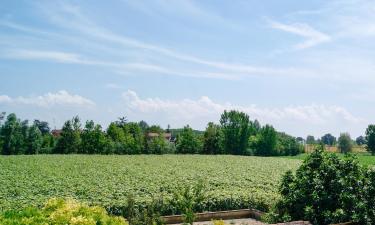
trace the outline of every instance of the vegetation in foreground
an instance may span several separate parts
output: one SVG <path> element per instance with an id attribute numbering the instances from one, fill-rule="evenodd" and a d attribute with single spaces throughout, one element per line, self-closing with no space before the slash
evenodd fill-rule
<path id="1" fill-rule="evenodd" d="M 0 214 L 0 224 L 5 225 L 34 225 L 57 224 L 82 225 L 95 225 L 99 224 L 106 225 L 128 225 L 128 222 L 123 217 L 109 216 L 104 208 L 89 206 L 78 202 L 74 200 L 50 199 L 42 208 L 30 207 L 20 210 L 10 210 Z"/>
<path id="2" fill-rule="evenodd" d="M 322 147 L 309 155 L 296 172 L 288 171 L 283 177 L 279 190 L 282 196 L 279 201 L 269 215 L 272 221 L 308 220 L 314 224 L 327 224 L 347 222 L 370 225 L 375 223 L 375 209 L 374 205 L 375 197 L 375 168 L 369 168 L 361 166 L 353 155 L 346 155 L 342 158 L 333 153 L 324 152 Z"/>
<path id="3" fill-rule="evenodd" d="M 150 204 L 152 199 L 162 198 L 167 201 L 173 197 L 176 190 L 181 190 L 203 179 L 205 183 L 207 198 L 195 211 L 209 211 L 245 208 L 251 207 L 266 211 L 276 202 L 279 197 L 277 190 L 282 176 L 287 170 L 296 170 L 301 161 L 279 158 L 234 156 L 174 155 L 138 155 L 124 156 L 112 155 L 108 156 L 98 155 L 35 155 L 31 156 L 0 156 L 0 206 L 0 210 L 15 209 L 31 205 L 40 206 L 51 197 L 71 197 L 77 200 L 104 207 L 114 214 L 121 215 L 124 208 L 127 204 L 127 195 L 133 194 L 136 207 L 145 207 Z M 162 214 L 167 215 L 180 213 L 179 209 L 169 204 L 161 204 L 158 210 Z"/>

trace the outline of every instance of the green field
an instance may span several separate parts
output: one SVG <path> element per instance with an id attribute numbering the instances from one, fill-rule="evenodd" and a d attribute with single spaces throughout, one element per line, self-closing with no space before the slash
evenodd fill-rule
<path id="1" fill-rule="evenodd" d="M 375 164 L 375 156 L 374 156 L 369 153 L 353 153 L 357 158 L 360 164 L 361 164 L 365 166 L 374 166 Z M 301 155 L 293 156 L 286 156 L 282 158 L 295 159 L 303 160 L 309 155 L 307 154 L 299 154 Z M 336 154 L 340 157 L 344 157 L 344 154 L 338 153 L 334 153 Z"/>
<path id="2" fill-rule="evenodd" d="M 184 155 L 143 155 L 123 156 L 113 155 L 109 156 L 91 155 L 34 155 L 32 156 L 0 156 L 0 210 L 19 208 L 29 205 L 41 205 L 48 199 L 52 197 L 72 197 L 76 199 L 114 209 L 118 209 L 126 205 L 127 194 L 131 193 L 135 194 L 137 204 L 142 206 L 148 204 L 153 196 L 158 196 L 162 193 L 165 198 L 170 198 L 172 193 L 177 189 L 195 183 L 199 180 L 203 180 L 209 197 L 205 204 L 204 210 L 217 210 L 252 207 L 265 210 L 278 199 L 277 189 L 281 176 L 289 169 L 295 170 L 302 161 L 292 159 L 264 157 Z"/>

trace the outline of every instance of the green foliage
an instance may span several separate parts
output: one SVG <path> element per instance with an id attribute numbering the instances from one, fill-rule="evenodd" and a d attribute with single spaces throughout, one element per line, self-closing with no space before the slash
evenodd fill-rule
<path id="1" fill-rule="evenodd" d="M 36 225 L 55 224 L 78 225 L 95 225 L 99 224 L 106 225 L 128 225 L 127 221 L 124 218 L 120 217 L 109 216 L 104 208 L 98 207 L 92 207 L 72 200 L 54 199 L 50 199 L 42 209 L 30 207 L 20 211 L 7 211 L 1 214 L 0 215 L 0 224 L 5 225 L 14 225 L 18 224 L 23 225 Z"/>
<path id="2" fill-rule="evenodd" d="M 54 150 L 54 153 L 65 154 L 78 153 L 80 149 L 81 141 L 80 132 L 81 134 L 81 125 L 80 120 L 78 116 L 72 118 L 72 120 L 69 120 L 64 123 L 62 130 L 61 135 L 57 142 L 57 144 Z"/>
<path id="3" fill-rule="evenodd" d="M 81 134 L 81 145 L 79 151 L 79 153 L 90 154 L 111 153 L 111 152 L 108 140 L 102 130 L 102 129 L 100 125 L 95 125 L 93 121 L 92 120 L 86 122 L 85 127 Z"/>
<path id="4" fill-rule="evenodd" d="M 4 124 L 1 128 L 0 132 L 2 147 L 2 154 L 4 155 L 21 154 L 25 152 L 25 131 L 24 127 L 25 123 L 23 123 L 17 118 L 15 114 L 14 115 L 13 113 L 8 115 L 6 120 Z"/>
<path id="5" fill-rule="evenodd" d="M 203 140 L 204 144 L 203 145 L 203 149 L 202 153 L 205 154 L 218 154 L 223 153 L 221 144 L 223 139 L 222 134 L 222 132 L 220 126 L 210 122 L 207 127 L 205 131 L 203 136 Z"/>
<path id="6" fill-rule="evenodd" d="M 201 152 L 202 148 L 202 142 L 197 135 L 195 135 L 193 131 L 189 126 L 185 126 L 182 132 L 178 135 L 176 143 L 176 152 L 182 154 L 196 154 Z"/>
<path id="7" fill-rule="evenodd" d="M 183 187 L 195 185 L 197 180 L 203 180 L 207 184 L 205 192 L 209 198 L 204 201 L 199 211 L 215 211 L 232 209 L 251 208 L 267 211 L 279 198 L 277 191 L 278 185 L 283 173 L 290 169 L 295 170 L 301 161 L 279 158 L 267 158 L 223 155 L 103 155 L 24 155 L 0 157 L 0 199 L 6 199 L 6 201 L 0 201 L 0 211 L 11 209 L 17 209 L 32 205 L 40 206 L 51 197 L 73 197 L 78 200 L 105 207 L 111 213 L 121 216 L 127 203 L 127 196 L 132 193 L 139 212 L 151 204 L 154 197 L 163 196 L 166 202 L 158 210 L 163 216 L 182 213 L 167 202 L 173 199 L 173 193 Z"/>
<path id="8" fill-rule="evenodd" d="M 339 138 L 338 141 L 338 149 L 339 149 L 341 153 L 347 153 L 352 151 L 352 140 L 349 134 L 350 133 L 341 133 Z"/>
<path id="9" fill-rule="evenodd" d="M 336 154 L 324 152 L 322 147 L 309 155 L 297 171 L 295 175 L 290 171 L 284 175 L 280 188 L 282 199 L 277 205 L 276 216 L 279 220 L 308 220 L 314 224 L 326 224 L 353 221 L 363 223 L 365 218 L 365 211 L 366 207 L 363 201 L 365 182 L 365 173 L 363 169 L 353 157 L 349 155 L 342 159 L 338 158 Z"/>
<path id="10" fill-rule="evenodd" d="M 248 140 L 253 131 L 248 115 L 243 112 L 233 110 L 231 111 L 225 111 L 221 116 L 220 121 L 221 127 L 223 134 L 223 146 L 225 153 L 230 154 L 241 155 L 245 155 L 247 152 Z"/>
<path id="11" fill-rule="evenodd" d="M 293 137 L 284 133 L 277 133 L 277 146 L 276 144 L 277 154 L 279 155 L 288 156 L 292 156 L 297 155 L 303 152 L 303 148 L 302 144 L 299 143 L 296 138 Z"/>
<path id="12" fill-rule="evenodd" d="M 375 155 L 375 125 L 371 124 L 371 126 L 370 124 L 366 130 L 366 139 L 367 147 L 367 151 L 371 152 L 372 155 Z"/>
<path id="13" fill-rule="evenodd" d="M 326 145 L 332 146 L 336 144 L 336 137 L 335 137 L 329 133 L 327 134 L 326 134 L 323 136 L 321 138 L 322 143 Z"/>
<path id="14" fill-rule="evenodd" d="M 269 125 L 264 125 L 266 126 L 262 127 L 258 135 L 258 140 L 256 146 L 255 155 L 266 156 L 278 155 L 276 147 L 277 147 L 277 133 L 275 129 L 271 126 Z"/>
<path id="15" fill-rule="evenodd" d="M 159 133 L 159 136 L 153 137 L 148 140 L 147 141 L 146 152 L 144 153 L 149 154 L 171 154 L 175 153 L 176 150 L 174 144 L 166 140 L 163 135 L 165 135 L 163 133 Z"/>
<path id="16" fill-rule="evenodd" d="M 205 194 L 203 182 L 201 181 L 200 181 L 196 184 L 183 187 L 174 193 L 173 201 L 172 202 L 179 211 L 183 213 L 183 220 L 184 224 L 188 224 L 192 225 L 194 222 L 196 218 L 195 213 L 197 211 L 201 211 L 203 207 L 202 208 L 203 201 L 207 198 Z"/>
<path id="17" fill-rule="evenodd" d="M 43 144 L 43 140 L 42 133 L 36 125 L 32 125 L 29 129 L 26 141 L 26 145 L 27 144 L 25 153 L 28 154 L 38 154 L 41 150 Z"/>
<path id="18" fill-rule="evenodd" d="M 365 137 L 361 136 L 360 136 L 356 138 L 356 144 L 359 146 L 365 145 L 366 144 L 366 140 Z"/>
<path id="19" fill-rule="evenodd" d="M 306 144 L 316 144 L 315 137 L 311 135 L 308 135 L 306 139 Z"/>

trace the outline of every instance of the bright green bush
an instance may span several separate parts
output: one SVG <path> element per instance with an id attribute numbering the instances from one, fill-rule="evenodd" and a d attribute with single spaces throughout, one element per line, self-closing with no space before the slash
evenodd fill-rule
<path id="1" fill-rule="evenodd" d="M 18 211 L 7 211 L 0 215 L 0 224 L 5 225 L 44 225 L 48 224 L 65 225 L 95 225 L 99 224 L 106 225 L 128 225 L 127 221 L 124 218 L 120 217 L 109 216 L 104 208 L 95 206 L 91 207 L 85 204 L 79 203 L 76 200 L 50 199 L 41 210 L 33 207 Z"/>

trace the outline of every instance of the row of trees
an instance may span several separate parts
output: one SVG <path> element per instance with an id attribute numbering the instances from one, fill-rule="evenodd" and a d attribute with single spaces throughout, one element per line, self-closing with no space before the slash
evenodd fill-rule
<path id="1" fill-rule="evenodd" d="M 337 146 L 340 151 L 340 152 L 345 153 L 351 152 L 354 145 L 361 146 L 365 145 L 366 149 L 373 154 L 375 154 L 375 125 L 371 124 L 367 127 L 365 134 L 365 136 L 361 136 L 357 137 L 355 141 L 353 140 L 352 139 L 349 133 L 341 133 L 338 139 L 329 133 L 321 137 L 321 139 L 315 140 L 314 136 L 309 135 L 306 139 L 306 144 L 322 144 L 330 146 Z M 298 140 L 303 141 L 303 139 L 299 138 L 297 138 Z"/>
<path id="2" fill-rule="evenodd" d="M 0 152 L 5 155 L 18 154 L 38 154 L 42 153 L 71 154 L 164 154 L 169 153 L 192 154 L 222 154 L 271 156 L 272 155 L 295 155 L 303 151 L 303 147 L 296 138 L 284 133 L 278 132 L 270 125 L 261 126 L 257 120 L 252 121 L 247 114 L 237 111 L 224 111 L 218 124 L 210 122 L 202 134 L 196 132 L 188 125 L 179 131 L 174 142 L 167 141 L 164 134 L 169 132 L 169 127 L 166 131 L 156 125 L 150 126 L 145 122 L 128 122 L 125 118 L 121 118 L 117 121 L 111 123 L 106 130 L 91 120 L 82 125 L 79 116 L 65 122 L 58 135 L 52 135 L 47 122 L 36 120 L 31 123 L 26 120 L 22 121 L 13 114 L 9 114 L 6 118 L 4 113 L 0 118 Z"/>

